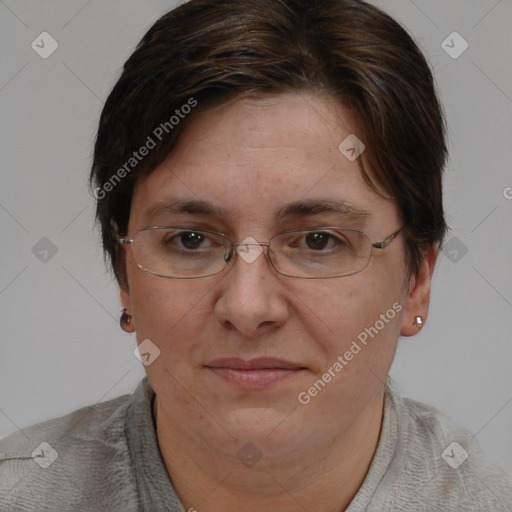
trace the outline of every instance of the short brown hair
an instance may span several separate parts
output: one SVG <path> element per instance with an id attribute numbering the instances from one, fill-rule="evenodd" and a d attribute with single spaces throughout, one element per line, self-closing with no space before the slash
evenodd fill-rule
<path id="1" fill-rule="evenodd" d="M 374 6 L 359 0 L 191 0 L 161 17 L 148 31 L 125 64 L 121 75 L 105 103 L 100 119 L 90 180 L 97 200 L 97 219 L 101 227 L 103 247 L 120 285 L 126 286 L 124 252 L 117 242 L 116 233 L 126 233 L 134 184 L 139 177 L 152 171 L 169 155 L 185 125 L 201 107 L 224 98 L 245 94 L 271 94 L 296 91 L 326 92 L 352 111 L 361 130 L 360 137 L 366 146 L 364 157 L 359 159 L 364 177 L 373 186 L 364 168 L 369 165 L 380 184 L 397 203 L 407 226 L 404 232 L 408 274 L 417 274 L 425 248 L 443 240 L 446 230 L 442 199 L 442 176 L 446 155 L 445 124 L 430 68 L 414 41 L 396 21 Z M 163 136 L 141 161 L 130 160 L 160 125 Z M 200 107 L 181 118 L 177 125 L 169 120 L 193 99 Z"/>

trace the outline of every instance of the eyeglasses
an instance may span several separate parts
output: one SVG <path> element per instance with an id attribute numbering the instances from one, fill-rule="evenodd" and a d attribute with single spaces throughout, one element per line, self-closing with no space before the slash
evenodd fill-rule
<path id="1" fill-rule="evenodd" d="M 373 242 L 365 233 L 353 229 L 329 226 L 317 228 L 313 230 L 296 229 L 283 232 L 274 236 L 267 242 L 246 242 L 236 243 L 223 233 L 207 230 L 176 226 L 154 226 L 141 229 L 131 238 L 118 238 L 119 244 L 131 246 L 133 256 L 138 267 L 147 273 L 166 278 L 191 279 L 211 276 L 221 273 L 233 259 L 234 253 L 248 252 L 251 245 L 264 246 L 268 248 L 267 259 L 278 273 L 290 277 L 308 279 L 337 278 L 352 275 L 363 271 L 368 265 L 374 249 L 385 249 L 405 227 L 405 225 L 380 242 Z M 240 246 L 247 246 L 244 251 Z"/>

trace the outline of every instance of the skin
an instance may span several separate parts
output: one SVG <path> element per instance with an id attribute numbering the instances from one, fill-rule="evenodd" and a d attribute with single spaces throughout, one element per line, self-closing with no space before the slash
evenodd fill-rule
<path id="1" fill-rule="evenodd" d="M 431 278 L 438 252 L 435 246 L 426 252 L 417 276 L 407 277 L 403 239 L 400 234 L 385 250 L 375 250 L 368 267 L 361 273 L 342 278 L 309 280 L 282 276 L 271 267 L 263 254 L 250 264 L 238 257 L 219 275 L 198 279 L 166 279 L 143 272 L 136 266 L 129 246 L 126 254 L 128 288 L 121 290 L 121 302 L 133 318 L 127 330 L 136 330 L 138 342 L 149 338 L 162 352 L 145 370 L 156 395 L 154 408 L 158 440 L 168 473 L 186 509 L 210 512 L 241 509 L 248 512 L 264 510 L 333 512 L 346 509 L 363 481 L 378 443 L 386 379 L 399 337 L 417 334 L 414 317 L 427 318 Z M 149 225 L 183 225 L 220 231 L 239 242 L 250 236 L 261 242 L 286 229 L 332 225 L 360 228 L 378 242 L 403 225 L 397 205 L 372 191 L 361 176 L 357 161 L 351 162 L 337 150 L 341 141 L 358 130 L 348 111 L 330 98 L 307 93 L 291 93 L 261 98 L 239 98 L 196 114 L 165 162 L 136 184 L 132 201 L 128 236 Z M 304 369 L 287 379 L 262 390 L 239 390 L 204 367 L 209 361 L 224 357 L 254 358 L 265 355 L 299 363 Z M 373 325 L 396 302 L 404 307 L 306 406 L 298 402 L 298 393 L 308 390 L 366 328 Z M 357 221 L 332 212 L 276 222 L 273 211 L 293 201 L 309 199 L 342 199 L 370 213 Z M 173 197 L 208 201 L 229 211 L 225 218 L 185 213 L 174 216 L 164 212 L 149 220 L 144 213 L 157 202 Z M 261 457 L 249 468 L 236 455 L 247 442 L 258 448 Z"/>

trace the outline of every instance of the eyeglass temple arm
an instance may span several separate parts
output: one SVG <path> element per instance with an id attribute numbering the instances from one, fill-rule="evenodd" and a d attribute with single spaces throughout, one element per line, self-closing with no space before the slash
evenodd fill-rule
<path id="1" fill-rule="evenodd" d="M 389 245 L 398 235 L 406 226 L 408 224 L 404 224 L 400 229 L 391 234 L 382 241 L 373 243 L 372 246 L 375 248 L 379 249 L 383 249 Z"/>

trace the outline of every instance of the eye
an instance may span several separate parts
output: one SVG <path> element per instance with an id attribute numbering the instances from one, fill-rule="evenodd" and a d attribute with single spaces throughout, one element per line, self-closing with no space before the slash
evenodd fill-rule
<path id="1" fill-rule="evenodd" d="M 333 240 L 332 234 L 325 232 L 318 231 L 316 232 L 310 232 L 305 236 L 305 240 L 308 248 L 318 251 L 325 249 L 328 245 L 329 241 Z"/>
<path id="2" fill-rule="evenodd" d="M 202 233 L 192 232 L 185 232 L 178 235 L 179 239 L 185 248 L 190 250 L 199 248 L 206 238 Z"/>
<path id="3" fill-rule="evenodd" d="M 174 246 L 180 249 L 192 251 L 203 248 L 212 248 L 204 245 L 204 242 L 208 239 L 205 233 L 197 231 L 181 231 L 179 232 L 174 232 L 165 237 L 163 241 L 163 245 L 170 247 Z"/>
<path id="4" fill-rule="evenodd" d="M 292 244 L 292 247 L 313 251 L 313 252 L 324 253 L 336 251 L 347 248 L 350 245 L 348 241 L 342 234 L 334 233 L 330 231 L 319 230 L 317 231 L 313 231 L 307 232 L 299 238 L 296 242 Z"/>
<path id="5" fill-rule="evenodd" d="M 350 242 L 343 234 L 322 229 L 312 231 L 303 231 L 283 233 L 279 238 L 281 250 L 288 252 L 293 251 L 304 254 L 309 252 L 309 255 L 316 254 L 324 256 L 330 254 L 334 254 L 347 249 L 351 246 Z"/>

